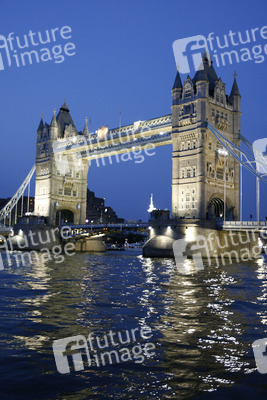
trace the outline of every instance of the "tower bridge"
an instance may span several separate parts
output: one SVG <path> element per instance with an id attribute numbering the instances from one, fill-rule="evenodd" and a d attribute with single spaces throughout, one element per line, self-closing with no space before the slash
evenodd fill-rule
<path id="1" fill-rule="evenodd" d="M 87 118 L 82 131 L 78 131 L 71 117 L 69 108 L 64 101 L 57 115 L 54 108 L 51 124 L 44 122 L 42 116 L 37 131 L 36 158 L 35 165 L 17 193 L 0 213 L 0 220 L 6 219 L 17 205 L 18 198 L 22 195 L 29 184 L 34 171 L 36 168 L 35 189 L 35 214 L 48 217 L 52 224 L 59 223 L 61 218 L 70 224 L 81 225 L 85 224 L 86 204 L 86 195 L 88 168 L 93 159 L 111 158 L 127 152 L 138 152 L 158 146 L 172 145 L 172 217 L 174 221 L 183 219 L 198 221 L 203 224 L 207 221 L 237 221 L 242 218 L 242 203 L 240 211 L 239 202 L 242 197 L 242 180 L 240 192 L 239 171 L 241 164 L 255 174 L 258 180 L 266 181 L 266 173 L 257 172 L 255 157 L 252 150 L 251 158 L 239 147 L 242 141 L 251 151 L 251 146 L 240 133 L 241 98 L 235 74 L 230 94 L 226 94 L 224 82 L 217 75 L 210 59 L 203 54 L 203 69 L 196 72 L 193 78 L 187 77 L 183 84 L 178 70 L 172 90 L 172 99 L 171 114 L 144 121 L 137 121 L 132 124 L 112 129 L 104 126 L 93 133 L 89 132 Z"/>

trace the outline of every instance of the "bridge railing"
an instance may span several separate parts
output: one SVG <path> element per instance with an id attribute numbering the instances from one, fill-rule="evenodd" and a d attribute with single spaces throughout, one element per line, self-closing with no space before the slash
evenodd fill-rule
<path id="1" fill-rule="evenodd" d="M 217 225 L 222 228 L 224 229 L 237 228 L 258 228 L 267 226 L 267 221 L 225 221 L 223 222 L 219 222 Z"/>
<path id="2" fill-rule="evenodd" d="M 110 223 L 104 224 L 106 223 L 97 224 L 93 224 L 87 223 L 89 224 L 74 225 L 68 224 L 67 226 L 71 228 L 72 229 L 76 229 L 83 228 L 81 229 L 102 228 L 146 228 L 148 227 L 148 223 L 131 224 L 127 224 L 113 223 L 114 224 Z"/>

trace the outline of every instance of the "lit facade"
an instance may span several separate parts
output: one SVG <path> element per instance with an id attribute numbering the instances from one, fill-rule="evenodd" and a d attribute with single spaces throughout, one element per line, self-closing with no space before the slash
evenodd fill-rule
<path id="1" fill-rule="evenodd" d="M 206 119 L 227 138 L 238 146 L 240 145 L 240 95 L 235 76 L 230 96 L 225 93 L 225 85 L 217 75 L 210 60 L 204 55 L 203 60 L 203 69 L 196 72 L 193 80 L 188 76 L 182 85 L 178 70 L 172 92 L 172 143 L 173 147 L 172 188 L 172 218 L 192 218 L 210 220 L 224 216 L 224 195 L 226 199 L 226 219 L 239 219 L 239 163 L 232 157 L 226 155 L 222 147 L 206 127 Z"/>

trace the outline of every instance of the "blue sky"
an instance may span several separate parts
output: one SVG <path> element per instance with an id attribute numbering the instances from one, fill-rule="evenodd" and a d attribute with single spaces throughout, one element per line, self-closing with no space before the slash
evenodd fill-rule
<path id="1" fill-rule="evenodd" d="M 118 127 L 120 106 L 122 111 L 122 125 L 171 113 L 171 90 L 176 72 L 172 44 L 175 40 L 201 34 L 205 36 L 212 32 L 219 36 L 228 33 L 230 29 L 236 32 L 266 25 L 266 1 L 255 0 L 253 4 L 242 1 L 155 1 L 122 1 L 60 0 L 56 1 L 0 0 L 0 35 L 8 36 L 11 31 L 20 36 L 29 32 L 43 32 L 57 27 L 70 26 L 72 30 L 71 42 L 75 43 L 76 55 L 67 57 L 61 64 L 51 61 L 17 67 L 13 64 L 0 71 L 1 92 L 0 103 L 1 155 L 0 160 L 1 176 L 0 197 L 12 196 L 26 176 L 35 161 L 36 132 L 42 111 L 46 121 L 50 124 L 54 107 L 58 110 L 66 98 L 73 119 L 78 130 L 83 130 L 85 116 L 92 119 L 92 129 L 98 129 L 103 123 L 111 128 Z M 141 164 L 130 162 L 90 169 L 88 176 L 88 187 L 101 197 L 105 197 L 107 205 L 111 205 L 122 218 L 146 219 L 150 193 L 154 193 L 155 205 L 160 208 L 171 208 L 171 145 L 156 149 L 156 155 L 145 159 Z M 266 137 L 266 61 L 259 63 L 249 61 L 217 68 L 217 74 L 226 84 L 226 92 L 230 93 L 235 69 L 238 75 L 237 79 L 242 98 L 242 134 L 251 141 Z M 251 213 L 255 217 L 255 179 L 245 173 L 244 188 L 244 219 Z M 261 203 L 262 217 L 267 216 L 266 201 L 266 184 L 261 183 Z M 261 39 L 258 43 L 265 44 L 266 40 Z"/>

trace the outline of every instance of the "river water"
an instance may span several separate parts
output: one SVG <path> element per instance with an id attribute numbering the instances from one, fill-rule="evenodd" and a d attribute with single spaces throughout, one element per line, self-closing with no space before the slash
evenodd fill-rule
<path id="1" fill-rule="evenodd" d="M 68 258 L 61 265 L 51 261 L 43 262 L 37 260 L 30 265 L 11 265 L 0 271 L 0 319 L 1 323 L 0 360 L 0 400 L 28 400 L 147 399 L 267 399 L 267 375 L 257 372 L 252 347 L 253 341 L 267 337 L 267 264 L 260 260 L 245 264 L 222 266 L 208 266 L 196 273 L 188 267 L 188 274 L 180 274 L 172 259 L 144 259 L 138 250 L 100 254 L 80 253 Z M 153 343 L 154 348 L 140 363 L 132 360 L 98 366 L 84 363 L 84 369 L 75 370 L 75 364 L 70 365 L 70 373 L 58 373 L 52 346 L 54 340 L 79 335 L 87 337 L 89 333 L 103 337 L 108 332 L 124 332 L 147 326 L 152 330 L 148 340 L 142 341 Z"/>

